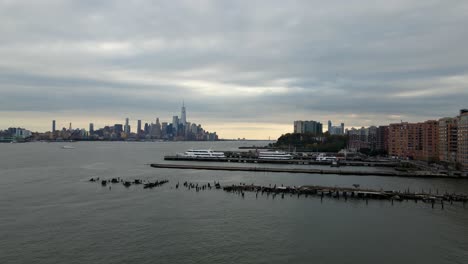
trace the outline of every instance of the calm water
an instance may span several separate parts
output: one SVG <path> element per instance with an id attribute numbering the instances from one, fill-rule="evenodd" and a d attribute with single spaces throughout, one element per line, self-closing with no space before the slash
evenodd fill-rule
<path id="1" fill-rule="evenodd" d="M 388 202 L 338 201 L 327 199 L 289 197 L 272 199 L 247 193 L 244 199 L 236 195 L 219 191 L 198 192 L 174 188 L 175 183 L 186 181 L 205 183 L 219 180 L 223 184 L 240 183 L 304 185 L 313 184 L 348 186 L 358 182 L 363 187 L 394 189 L 435 189 L 468 193 L 468 181 L 394 178 L 380 177 L 208 171 L 153 169 L 146 164 L 153 162 L 161 162 L 164 155 L 183 151 L 189 148 L 209 147 L 219 150 L 236 150 L 239 145 L 252 145 L 252 142 L 180 143 L 81 143 L 70 143 L 77 148 L 71 150 L 61 149 L 64 144 L 52 143 L 0 144 L 0 263 L 287 263 L 468 263 L 468 210 L 459 205 L 432 210 L 428 204 L 408 202 L 397 203 L 393 206 Z M 111 190 L 87 181 L 90 177 L 135 179 L 170 179 L 169 184 L 150 190 L 137 186 L 126 188 L 115 184 Z"/>

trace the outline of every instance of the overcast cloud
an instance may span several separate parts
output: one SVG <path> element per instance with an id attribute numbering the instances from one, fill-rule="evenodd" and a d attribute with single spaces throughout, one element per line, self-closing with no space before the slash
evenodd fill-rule
<path id="1" fill-rule="evenodd" d="M 50 130 L 50 119 L 57 119 L 59 125 L 73 122 L 74 126 L 86 127 L 90 121 L 99 126 L 121 122 L 125 117 L 151 122 L 157 117 L 169 122 L 172 115 L 179 114 L 182 99 L 186 102 L 189 121 L 204 124 L 207 129 L 218 132 L 223 137 L 273 138 L 292 130 L 292 121 L 301 119 L 342 122 L 348 127 L 386 124 L 402 120 L 418 121 L 456 115 L 459 109 L 468 106 L 468 1 L 398 1 L 310 1 L 95 1 L 36 1 L 0 0 L 0 127 L 19 126 L 41 131 Z"/>

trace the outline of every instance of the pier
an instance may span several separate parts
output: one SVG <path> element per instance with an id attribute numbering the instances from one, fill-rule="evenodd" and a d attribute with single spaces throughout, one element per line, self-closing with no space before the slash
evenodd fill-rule
<path id="1" fill-rule="evenodd" d="M 198 192 L 223 189 L 222 190 L 226 192 L 236 194 L 245 199 L 245 192 L 255 193 L 255 198 L 258 199 L 259 195 L 274 199 L 277 196 L 284 200 L 286 195 L 299 198 L 320 197 L 321 201 L 325 198 L 341 200 L 345 201 L 352 200 L 363 200 L 368 204 L 370 200 L 389 200 L 393 206 L 394 201 L 402 202 L 407 201 L 430 203 L 433 209 L 436 204 L 441 206 L 444 210 L 444 203 L 448 205 L 452 205 L 456 203 L 462 204 L 464 209 L 468 200 L 468 195 L 464 194 L 450 193 L 439 193 L 439 189 L 416 192 L 412 192 L 408 189 L 403 191 L 399 190 L 379 190 L 364 188 L 360 188 L 360 184 L 353 184 L 353 187 L 321 186 L 316 185 L 294 186 L 272 185 L 266 186 L 254 185 L 253 183 L 249 185 L 243 183 L 221 186 L 220 182 L 206 183 L 197 182 L 193 183 L 186 181 L 182 183 L 179 182 L 169 189 L 176 190 L 184 188 L 188 191 L 192 190 Z M 116 178 L 100 181 L 99 178 L 90 178 L 89 182 L 100 182 L 104 188 L 109 184 L 116 184 L 120 183 L 127 188 L 133 185 L 143 185 L 144 189 L 151 189 L 155 187 L 162 186 L 170 181 L 164 180 L 148 181 L 136 179 L 132 181 Z M 108 189 L 111 190 L 111 185 Z"/>
<path id="2" fill-rule="evenodd" d="M 217 162 L 240 163 L 256 163 L 279 164 L 285 164 L 308 165 L 325 165 L 330 166 L 332 162 L 328 161 L 318 161 L 311 159 L 296 159 L 282 160 L 264 159 L 260 159 L 255 157 L 243 156 L 228 156 L 224 158 L 215 158 L 193 157 L 188 157 L 180 156 L 174 155 L 176 156 L 165 156 L 163 160 L 174 161 L 186 161 L 209 162 Z M 400 164 L 397 162 L 387 162 L 365 161 L 355 161 L 339 160 L 339 166 L 355 166 L 378 167 L 396 167 Z"/>
<path id="3" fill-rule="evenodd" d="M 193 165 L 181 164 L 152 164 L 149 166 L 156 168 L 179 169 L 211 170 L 226 171 L 236 171 L 259 172 L 295 173 L 316 174 L 330 174 L 345 175 L 368 176 L 382 176 L 405 177 L 413 177 L 440 178 L 461 178 L 456 176 L 451 176 L 443 174 L 425 173 L 411 173 L 395 171 L 354 171 L 334 169 L 327 169 L 327 170 L 307 168 L 308 169 L 298 168 L 283 168 L 263 167 L 259 167 L 227 166 Z"/>
<path id="4" fill-rule="evenodd" d="M 415 202 L 421 201 L 427 203 L 431 203 L 433 209 L 436 203 L 440 205 L 443 210 L 445 201 L 451 204 L 455 202 L 462 203 L 464 208 L 468 200 L 468 196 L 464 194 L 446 193 L 443 194 L 429 192 L 419 192 L 421 193 L 406 191 L 390 191 L 367 189 L 360 189 L 358 184 L 353 188 L 322 186 L 292 186 L 262 186 L 241 184 L 239 185 L 224 186 L 223 191 L 237 193 L 244 197 L 244 192 L 255 192 L 257 199 L 259 194 L 268 196 L 272 195 L 273 200 L 279 194 L 283 200 L 286 193 L 292 196 L 302 197 L 315 196 L 319 197 L 323 200 L 324 197 L 334 198 L 339 200 L 358 199 L 365 200 L 367 204 L 370 199 L 379 200 L 387 200 L 391 201 L 393 206 L 393 201 L 406 201 L 411 200 Z"/>

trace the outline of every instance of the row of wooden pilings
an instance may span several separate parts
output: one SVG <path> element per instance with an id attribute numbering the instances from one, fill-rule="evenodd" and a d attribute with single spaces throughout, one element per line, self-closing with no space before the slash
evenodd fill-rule
<path id="1" fill-rule="evenodd" d="M 302 196 L 306 197 L 311 196 L 317 196 L 323 201 L 324 197 L 334 198 L 338 200 L 342 199 L 346 201 L 349 199 L 356 199 L 365 200 L 367 205 L 370 200 L 389 200 L 393 206 L 394 201 L 405 201 L 413 200 L 416 204 L 419 201 L 426 203 L 430 203 L 432 208 L 434 208 L 436 204 L 440 204 L 442 210 L 444 207 L 444 202 L 452 204 L 455 202 L 458 203 L 462 203 L 464 208 L 468 200 L 468 196 L 460 194 L 451 194 L 447 193 L 443 194 L 418 193 L 406 191 L 382 191 L 367 189 L 335 187 L 319 186 L 306 186 L 294 187 L 274 186 L 263 186 L 239 184 L 241 185 L 235 185 L 225 186 L 222 190 L 229 192 L 237 193 L 243 197 L 245 196 L 245 192 L 255 192 L 256 198 L 260 195 L 272 196 L 273 200 L 279 194 L 283 200 L 288 193 L 290 196 L 297 195 L 298 198 Z"/>

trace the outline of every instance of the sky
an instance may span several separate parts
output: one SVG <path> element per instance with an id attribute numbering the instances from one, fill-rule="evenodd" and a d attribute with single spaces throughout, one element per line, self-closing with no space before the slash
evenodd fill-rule
<path id="1" fill-rule="evenodd" d="M 187 119 L 224 138 L 274 139 L 285 133 L 293 132 L 293 120 L 315 120 L 326 124 L 330 119 L 335 125 L 344 121 L 346 128 L 386 124 L 403 121 L 413 122 L 457 115 L 460 108 L 468 108 L 468 1 L 401 0 L 295 1 L 240 1 L 225 0 L 155 1 L 44 0 L 38 1 L 0 0 L 0 129 L 12 126 L 25 127 L 34 131 L 50 131 L 53 118 L 59 127 L 67 127 L 70 121 L 74 127 L 87 128 L 91 121 L 98 127 L 123 122 L 127 116 L 135 128 L 137 119 L 154 123 L 156 118 L 170 122 L 173 115 L 179 115 L 183 100 L 187 108 Z"/>

